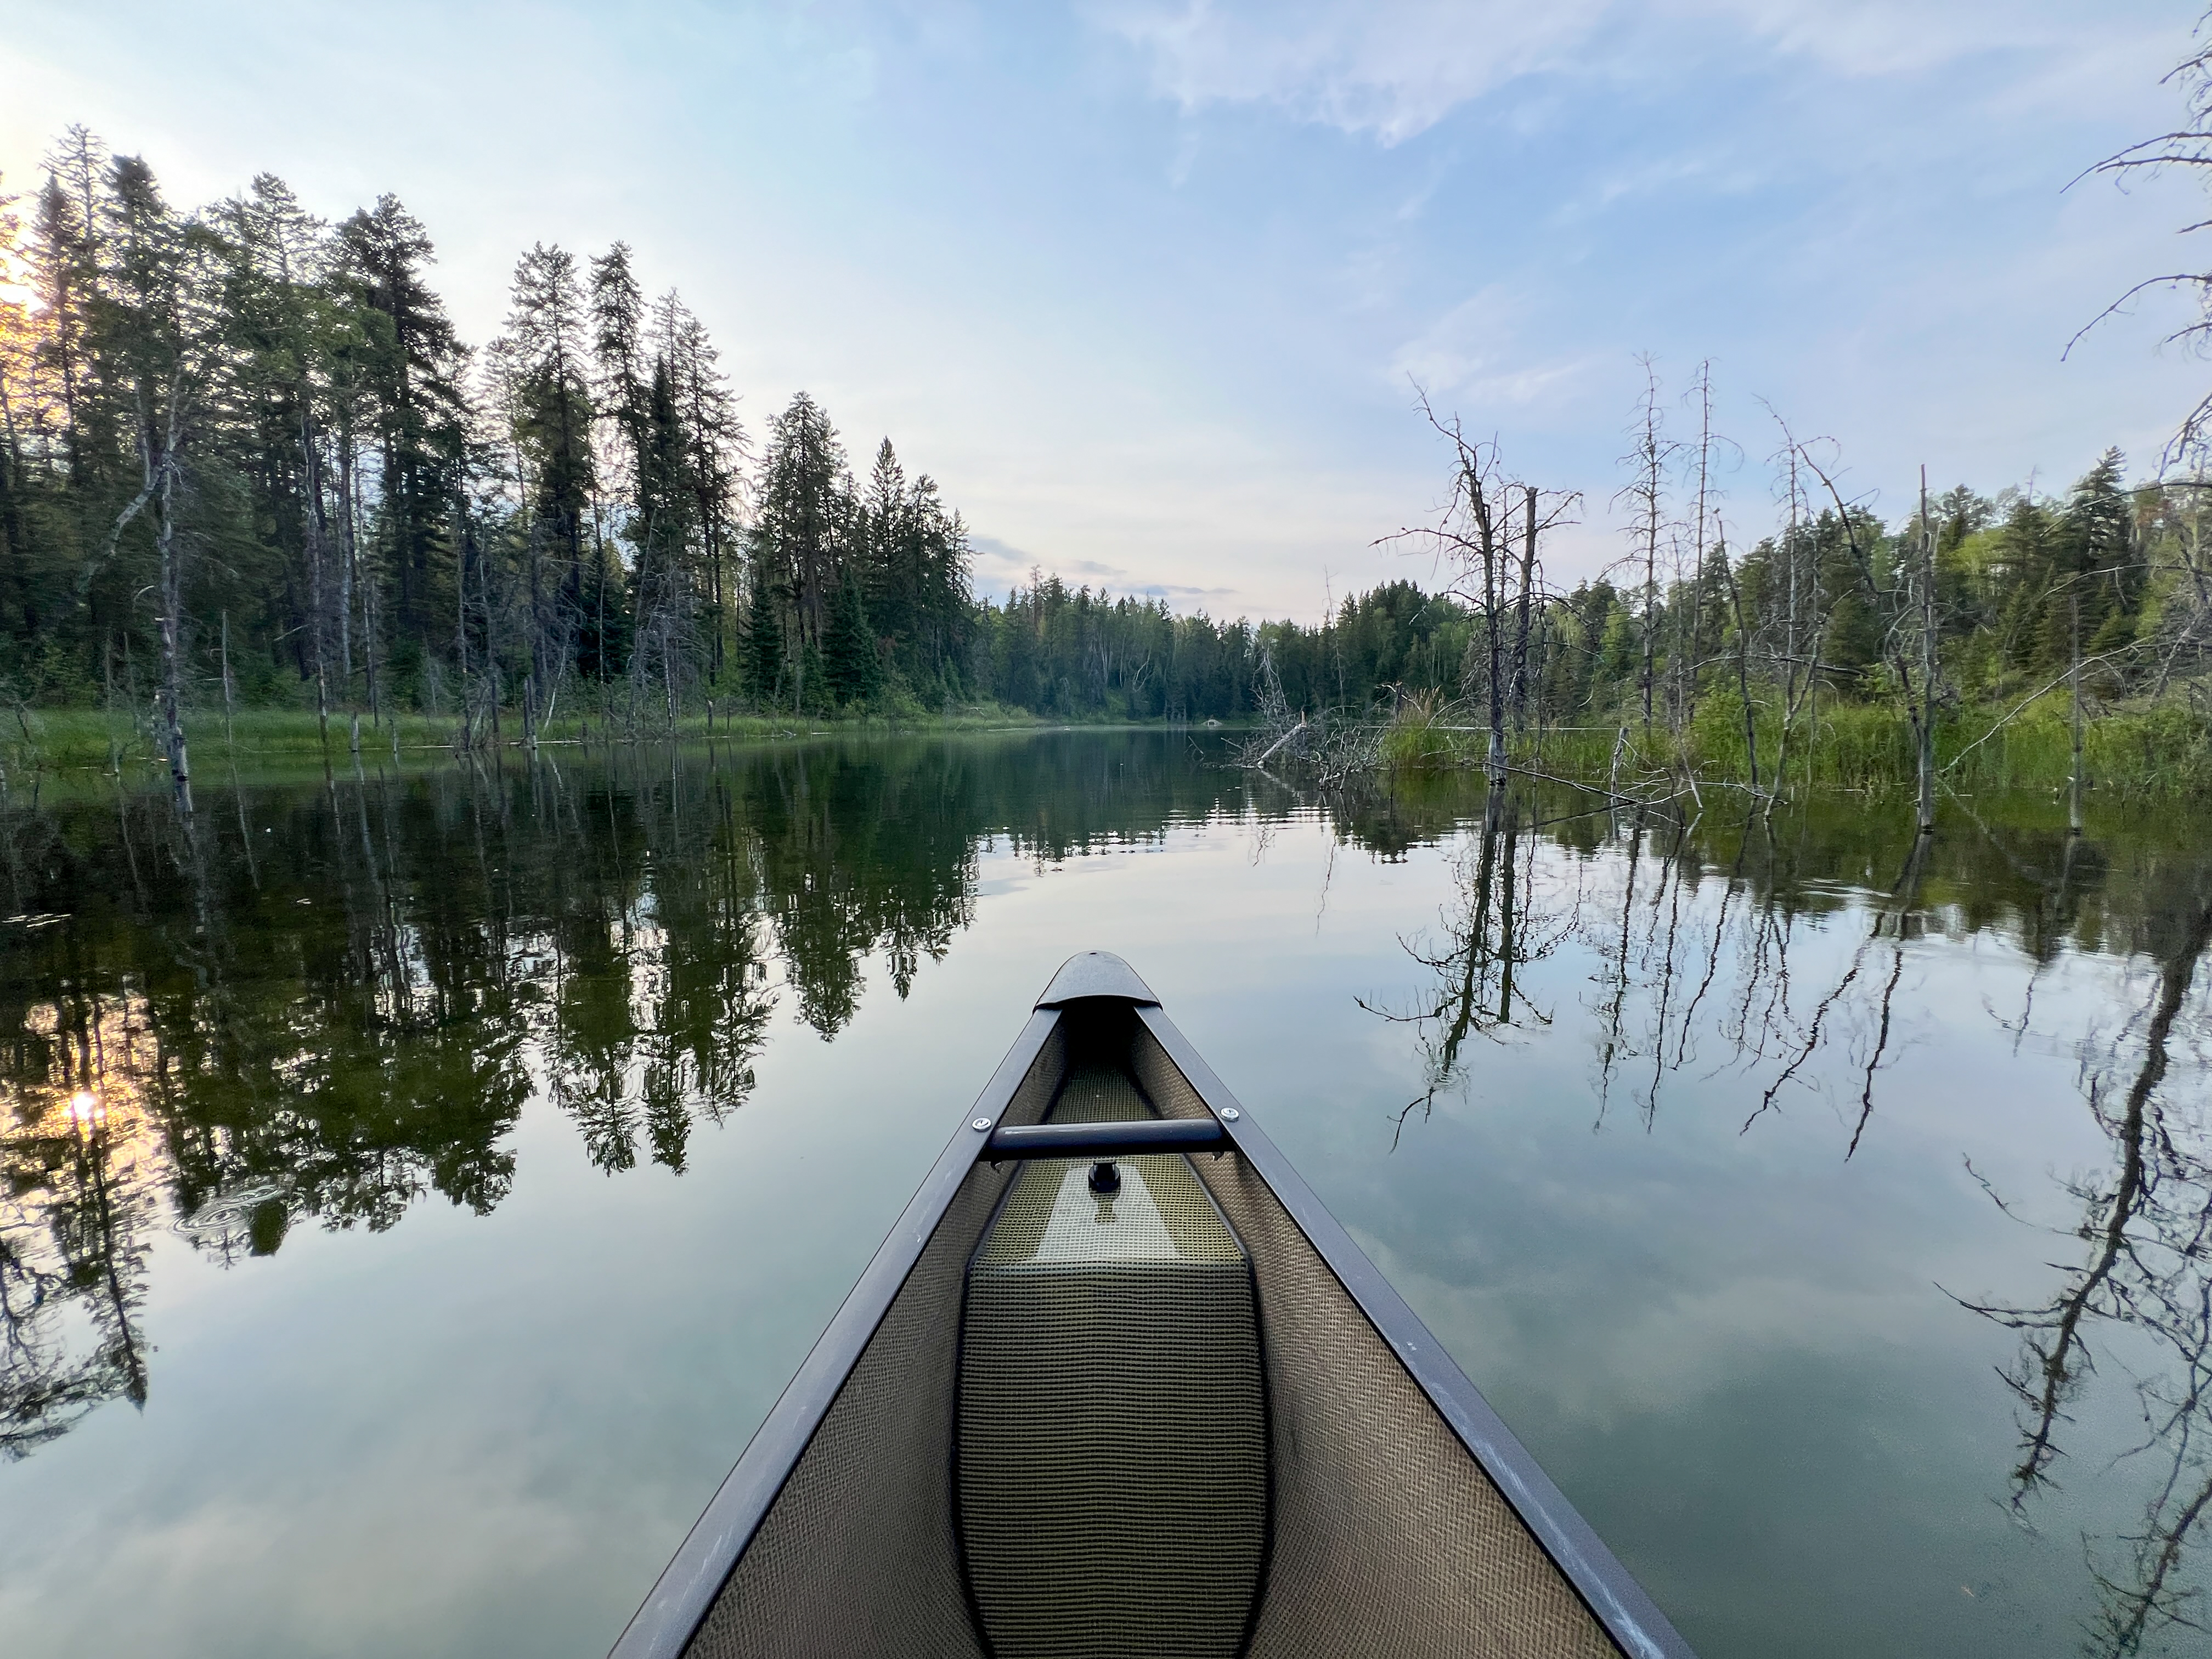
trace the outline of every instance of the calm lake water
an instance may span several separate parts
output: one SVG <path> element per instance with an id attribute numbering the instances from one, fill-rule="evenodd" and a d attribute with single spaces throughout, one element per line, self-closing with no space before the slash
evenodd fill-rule
<path id="1" fill-rule="evenodd" d="M 602 1655 L 988 1078 L 1055 965 L 1082 947 L 1121 952 L 1705 1656 L 2200 1653 L 2212 1478 L 2211 834 L 2183 811 L 2112 812 L 2070 846 L 2057 802 L 1984 798 L 1948 803 L 1940 839 L 1916 864 L 1908 802 L 1845 799 L 1747 826 L 1739 802 L 1641 821 L 1566 789 L 1496 800 L 1461 778 L 1331 804 L 1212 763 L 1202 738 L 1095 732 L 706 750 L 221 785 L 206 756 L 191 836 L 157 793 L 16 781 L 0 818 L 0 1646 L 13 1655 Z"/>

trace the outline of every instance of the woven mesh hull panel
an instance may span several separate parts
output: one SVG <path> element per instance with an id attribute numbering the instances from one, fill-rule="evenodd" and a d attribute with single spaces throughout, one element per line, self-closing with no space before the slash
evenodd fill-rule
<path id="1" fill-rule="evenodd" d="M 1025 1169 L 971 1267 L 964 1319 L 957 1481 L 963 1535 L 977 1610 L 997 1659 L 1226 1659 L 1240 1650 L 1266 1559 L 1268 1488 L 1266 1413 L 1250 1270 L 1242 1250 L 1182 1157 L 1124 1158 L 1121 1194 L 1103 1201 L 1085 1190 L 1086 1162 L 1036 1161 Z M 1140 1103 L 1124 1079 L 1075 1075 L 1053 1121 L 1101 1121 L 1110 1108 Z"/>
<path id="2" fill-rule="evenodd" d="M 1266 1592 L 1249 1650 L 1251 1659 L 1318 1659 L 1351 1655 L 1427 1659 L 1613 1659 L 1619 1650 L 1346 1293 L 1271 1191 L 1238 1158 L 1196 1160 L 1194 1169 L 1251 1253 L 1266 1336 L 1265 1356 L 1274 1455 L 1274 1536 Z M 1163 1116 L 1205 1116 L 1206 1107 L 1149 1032 L 1139 1028 L 1129 1051 L 1133 1070 Z"/>
<path id="3" fill-rule="evenodd" d="M 984 1659 L 965 1598 L 953 1528 L 949 1452 L 960 1306 L 967 1265 L 1016 1167 L 972 1170 L 687 1650 L 687 1659 Z M 1000 1120 L 1010 1126 L 1036 1123 L 1050 1103 L 1065 1066 L 1065 1047 L 1055 1031 Z"/>

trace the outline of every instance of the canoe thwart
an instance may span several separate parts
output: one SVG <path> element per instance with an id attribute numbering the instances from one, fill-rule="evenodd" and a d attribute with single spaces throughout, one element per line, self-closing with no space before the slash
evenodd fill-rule
<path id="1" fill-rule="evenodd" d="M 1032 1158 L 1107 1159 L 1153 1153 L 1225 1151 L 1231 1147 L 1226 1130 L 1211 1116 L 1200 1119 L 1078 1123 L 999 1127 L 978 1148 L 978 1160 L 990 1162 Z"/>

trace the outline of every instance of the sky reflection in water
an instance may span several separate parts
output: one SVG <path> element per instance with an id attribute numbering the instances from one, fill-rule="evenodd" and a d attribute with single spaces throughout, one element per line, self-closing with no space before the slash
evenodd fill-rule
<path id="1" fill-rule="evenodd" d="M 1718 805 L 1692 825 L 1606 813 L 1569 791 L 1491 800 L 1463 778 L 1329 805 L 1216 766 L 1176 734 L 1076 734 L 750 750 L 208 789 L 190 837 L 158 797 L 14 793 L 4 816 L 0 969 L 11 1033 L 0 1111 L 0 1630 L 27 1653 L 602 1653 L 861 1267 L 1060 959 L 1079 947 L 1122 952 L 1707 1659 L 1766 1655 L 2190 1652 L 2206 1482 L 2207 988 L 2212 856 L 2176 815 L 2119 814 L 2071 849 L 2046 803 L 1964 801 L 1916 864 L 1907 814 L 1854 800 L 1753 828 Z"/>

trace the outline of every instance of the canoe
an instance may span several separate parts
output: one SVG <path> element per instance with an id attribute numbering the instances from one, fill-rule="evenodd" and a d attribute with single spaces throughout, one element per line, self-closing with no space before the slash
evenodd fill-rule
<path id="1" fill-rule="evenodd" d="M 1689 1648 L 1116 956 L 1090 951 L 1068 961 L 896 1226 L 613 1649 L 613 1659 L 902 1659 L 1333 1655 L 1686 1659 Z"/>

